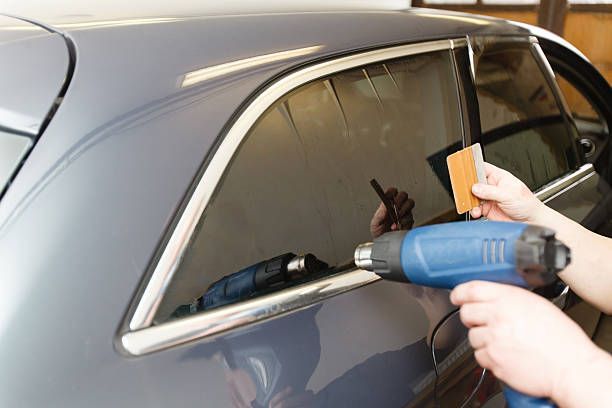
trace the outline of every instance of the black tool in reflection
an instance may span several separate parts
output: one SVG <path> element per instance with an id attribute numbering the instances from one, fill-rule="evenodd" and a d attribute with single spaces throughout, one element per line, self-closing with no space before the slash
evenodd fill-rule
<path id="1" fill-rule="evenodd" d="M 370 184 L 381 200 L 381 203 L 375 211 L 370 222 L 370 231 L 372 238 L 376 238 L 386 232 L 398 230 L 410 230 L 414 224 L 414 219 L 412 211 L 415 205 L 415 201 L 409 197 L 406 191 L 400 191 L 395 187 L 389 187 L 385 192 L 375 178 L 370 180 Z"/>
<path id="2" fill-rule="evenodd" d="M 284 288 L 293 284 L 301 282 L 305 278 L 316 275 L 329 268 L 328 264 L 318 259 L 313 254 L 299 255 L 290 252 L 285 254 L 257 263 L 232 274 L 225 276 L 211 285 L 204 294 L 189 305 L 182 305 L 173 313 L 173 317 L 177 317 L 222 306 L 255 297 L 259 295 Z"/>

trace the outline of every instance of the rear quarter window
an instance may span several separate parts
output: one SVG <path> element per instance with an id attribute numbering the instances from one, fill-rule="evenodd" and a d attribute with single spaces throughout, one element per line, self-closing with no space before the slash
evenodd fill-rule
<path id="1" fill-rule="evenodd" d="M 240 296 L 214 303 L 197 299 L 208 299 L 220 280 L 284 253 L 312 254 L 330 266 L 323 274 L 305 276 L 302 280 L 278 282 L 260 293 L 267 293 L 336 273 L 352 259 L 356 244 L 372 240 L 370 223 L 381 201 L 370 185 L 370 179 L 377 179 L 384 189 L 392 186 L 405 193 L 416 202 L 412 214 L 415 226 L 457 219 L 447 173 L 445 157 L 462 147 L 462 129 L 454 70 L 449 51 L 428 53 L 373 64 L 345 71 L 305 84 L 274 103 L 249 131 L 223 177 L 197 226 L 185 255 L 173 278 L 155 320 L 161 322 L 181 315 L 206 310 L 244 299 Z"/>

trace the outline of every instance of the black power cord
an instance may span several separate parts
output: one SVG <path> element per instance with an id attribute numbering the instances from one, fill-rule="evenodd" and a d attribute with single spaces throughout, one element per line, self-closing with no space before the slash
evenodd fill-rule
<path id="1" fill-rule="evenodd" d="M 434 406 L 437 408 L 441 407 L 438 394 L 438 389 L 439 373 L 436 355 L 435 339 L 439 331 L 455 314 L 459 312 L 459 308 L 457 308 L 448 313 L 437 323 L 432 332 L 431 347 L 431 355 L 435 374 L 434 389 Z M 487 370 L 483 368 L 478 382 L 468 397 L 461 403 L 460 408 L 465 408 L 471 401 L 482 384 L 484 380 Z"/>

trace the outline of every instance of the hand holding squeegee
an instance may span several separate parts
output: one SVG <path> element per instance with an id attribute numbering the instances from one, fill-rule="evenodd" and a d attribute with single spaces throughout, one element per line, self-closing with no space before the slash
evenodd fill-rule
<path id="1" fill-rule="evenodd" d="M 451 289 L 462 283 L 474 280 L 483 280 L 531 288 L 547 285 L 556 279 L 556 274 L 570 263 L 570 249 L 555 238 L 555 232 L 548 228 L 523 223 L 486 221 L 482 222 L 456 222 L 418 227 L 408 231 L 394 231 L 381 235 L 372 242 L 359 245 L 354 253 L 355 263 L 360 268 L 371 271 L 386 279 L 426 286 Z M 447 160 L 458 213 L 464 213 L 478 206 L 480 202 L 471 192 L 472 185 L 478 182 L 485 182 L 482 153 L 478 144 L 449 156 Z M 505 387 L 504 394 L 510 408 L 529 407 L 554 407 L 549 400 L 531 397 Z"/>

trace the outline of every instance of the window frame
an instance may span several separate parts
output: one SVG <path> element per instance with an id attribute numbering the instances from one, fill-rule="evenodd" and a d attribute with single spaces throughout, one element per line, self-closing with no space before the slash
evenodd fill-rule
<path id="1" fill-rule="evenodd" d="M 186 249 L 196 226 L 241 143 L 252 127 L 271 105 L 288 93 L 309 82 L 346 70 L 387 60 L 438 51 L 448 51 L 455 73 L 458 106 L 460 114 L 464 145 L 473 143 L 473 131 L 480 128 L 475 124 L 470 99 L 476 94 L 470 90 L 468 67 L 460 65 L 466 59 L 457 59 L 457 52 L 470 46 L 466 37 L 392 46 L 338 57 L 306 66 L 281 77 L 255 96 L 240 113 L 216 148 L 211 151 L 208 165 L 202 170 L 177 217 L 169 229 L 169 234 L 162 241 L 155 257 L 135 296 L 115 339 L 116 349 L 128 356 L 139 356 L 173 347 L 304 308 L 337 295 L 378 281 L 381 277 L 354 267 L 342 273 L 270 294 L 153 326 L 153 319 Z M 586 165 L 575 172 L 567 175 L 540 189 L 536 195 L 542 200 L 549 199 L 587 178 L 593 170 L 591 165 Z"/>
<path id="2" fill-rule="evenodd" d="M 393 46 L 341 56 L 301 68 L 278 79 L 257 95 L 235 120 L 218 146 L 200 177 L 177 220 L 171 227 L 169 237 L 161 244 L 160 249 L 131 306 L 116 342 L 119 350 L 133 356 L 142 355 L 205 337 L 306 307 L 336 295 L 380 280 L 376 274 L 356 269 L 274 293 L 157 325 L 153 323 L 154 316 L 181 260 L 196 226 L 209 203 L 244 138 L 269 107 L 285 95 L 310 82 L 347 70 L 383 61 L 440 51 L 447 51 L 457 79 L 457 69 L 452 50 L 467 46 L 467 38 L 455 38 Z M 457 94 L 457 101 L 462 123 L 464 109 Z"/>
<path id="3" fill-rule="evenodd" d="M 496 37 L 496 41 L 502 43 L 529 43 L 529 50 L 552 92 L 566 128 L 572 128 L 575 135 L 579 135 L 570 109 L 566 102 L 555 78 L 553 70 L 536 36 L 494 36 L 488 35 L 484 37 Z M 470 132 L 466 135 L 468 144 L 480 143 L 484 145 L 482 141 L 482 131 L 480 127 L 480 112 L 475 83 L 475 69 L 474 65 L 475 53 L 470 40 L 467 48 L 469 65 L 457 66 L 467 72 L 461 73 L 460 78 L 464 78 L 461 84 L 468 99 L 468 106 L 471 111 L 468 115 L 472 122 L 479 122 L 470 127 Z M 593 167 L 588 164 L 578 148 L 579 139 L 575 137 L 573 147 L 577 160 L 577 168 L 569 169 L 567 173 L 538 188 L 533 192 L 543 201 L 557 194 L 560 180 L 571 180 L 575 174 L 587 175 L 595 171 Z M 477 35 L 470 38 L 477 38 Z"/>

